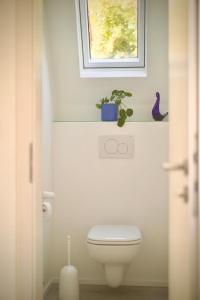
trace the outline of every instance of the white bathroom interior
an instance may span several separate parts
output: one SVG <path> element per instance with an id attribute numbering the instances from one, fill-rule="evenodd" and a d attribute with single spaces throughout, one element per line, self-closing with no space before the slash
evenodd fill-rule
<path id="1" fill-rule="evenodd" d="M 44 239 L 43 244 L 43 273 L 44 299 L 58 299 L 58 286 L 60 270 L 67 263 L 67 236 L 71 235 L 71 262 L 77 268 L 80 287 L 80 299 L 125 299 L 152 299 L 156 300 L 167 299 L 168 273 L 168 180 L 167 175 L 162 168 L 162 163 L 168 160 L 168 117 L 161 121 L 155 121 L 152 116 L 152 108 L 156 100 L 156 91 L 161 95 L 160 111 L 165 112 L 169 111 L 168 102 L 168 0 L 147 0 L 145 9 L 146 53 L 147 76 L 105 77 L 88 78 L 80 76 L 79 51 L 75 0 L 44 0 L 44 44 L 43 77 L 43 190 L 51 193 L 46 193 L 43 200 L 47 205 L 47 209 L 43 216 Z M 119 225 L 136 226 L 139 230 L 139 250 L 131 260 L 125 273 L 118 287 L 110 287 L 105 275 L 105 268 L 91 256 L 87 242 L 89 230 L 97 225 L 112 225 L 116 231 Z M 134 112 L 123 127 L 118 127 L 116 122 L 102 122 L 100 113 L 95 104 L 102 98 L 110 95 L 113 90 L 125 90 L 133 94 L 128 101 Z M 124 143 L 131 154 L 126 157 L 105 156 L 104 142 L 108 137 L 120 143 Z M 103 251 L 104 243 L 100 243 L 98 251 Z M 121 2 L 118 0 L 110 0 L 110 2 Z M 120 250 L 127 248 L 126 243 Z M 110 227 L 102 227 L 106 231 Z"/>

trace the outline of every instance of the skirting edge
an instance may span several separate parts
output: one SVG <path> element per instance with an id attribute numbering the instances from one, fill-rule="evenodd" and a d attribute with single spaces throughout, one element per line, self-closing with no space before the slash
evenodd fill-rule
<path id="1" fill-rule="evenodd" d="M 125 286 L 135 286 L 154 287 L 168 287 L 168 282 L 163 280 L 125 280 L 122 285 Z M 106 282 L 103 280 L 87 278 L 79 278 L 79 283 L 82 285 L 106 285 Z M 43 295 L 45 296 L 48 292 L 52 285 L 58 285 L 59 281 L 59 278 L 55 277 L 53 278 L 51 278 L 45 286 L 44 288 Z"/>

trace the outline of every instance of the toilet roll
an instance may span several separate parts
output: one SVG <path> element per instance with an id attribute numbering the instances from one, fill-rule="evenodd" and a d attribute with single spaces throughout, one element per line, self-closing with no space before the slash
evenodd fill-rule
<path id="1" fill-rule="evenodd" d="M 44 203 L 43 201 L 43 213 L 46 220 L 49 220 L 51 218 L 52 214 L 52 207 L 51 203 L 45 201 Z"/>

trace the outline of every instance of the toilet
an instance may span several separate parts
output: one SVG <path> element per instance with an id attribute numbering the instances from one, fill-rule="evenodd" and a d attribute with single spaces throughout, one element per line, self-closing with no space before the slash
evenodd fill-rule
<path id="1" fill-rule="evenodd" d="M 142 237 L 141 233 L 138 227 L 134 226 L 124 225 L 98 225 L 91 228 L 87 236 L 87 245 L 90 256 L 97 262 L 102 264 L 105 272 L 105 278 L 108 286 L 113 287 L 119 287 L 123 280 L 126 271 L 128 267 L 137 253 L 139 249 L 141 243 Z"/>

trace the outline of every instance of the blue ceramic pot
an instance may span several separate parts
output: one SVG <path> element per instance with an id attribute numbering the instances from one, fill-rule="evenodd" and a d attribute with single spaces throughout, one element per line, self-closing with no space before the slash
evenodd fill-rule
<path id="1" fill-rule="evenodd" d="M 113 103 L 108 103 L 110 104 L 102 104 L 101 111 L 101 120 L 104 121 L 117 121 L 118 119 L 118 105 Z"/>

